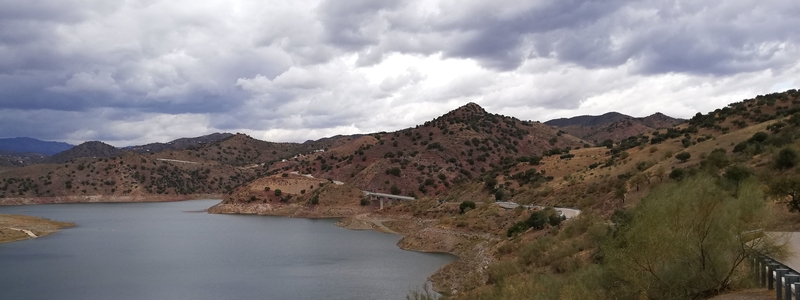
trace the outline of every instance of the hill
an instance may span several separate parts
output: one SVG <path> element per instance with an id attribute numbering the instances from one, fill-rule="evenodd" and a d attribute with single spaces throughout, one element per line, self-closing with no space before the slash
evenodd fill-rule
<path id="1" fill-rule="evenodd" d="M 558 127 L 562 131 L 585 140 L 598 144 L 606 140 L 619 141 L 628 137 L 643 134 L 648 134 L 658 129 L 669 128 L 681 123 L 683 120 L 672 118 L 662 114 L 658 113 L 642 118 L 636 118 L 614 112 L 598 116 L 581 116 L 572 118 L 552 120 L 544 123 L 549 125 Z"/>
<path id="2" fill-rule="evenodd" d="M 81 144 L 70 149 L 56 154 L 50 157 L 45 160 L 46 163 L 55 163 L 55 164 L 68 162 L 77 158 L 87 157 L 102 158 L 115 157 L 121 155 L 123 151 L 113 146 L 97 141 L 90 141 Z"/>
<path id="3" fill-rule="evenodd" d="M 165 143 L 153 143 L 144 145 L 125 147 L 125 150 L 141 153 L 154 153 L 169 150 L 178 150 L 209 144 L 232 137 L 235 134 L 227 133 L 212 133 L 212 134 L 191 138 L 181 138 Z"/>
<path id="4" fill-rule="evenodd" d="M 363 190 L 418 197 L 440 194 L 453 186 L 479 178 L 486 173 L 520 161 L 539 160 L 542 155 L 560 153 L 565 150 L 582 147 L 584 143 L 579 139 L 537 122 L 525 121 L 510 117 L 488 113 L 477 104 L 469 103 L 442 116 L 418 126 L 388 133 L 384 132 L 353 138 L 342 139 L 327 150 L 300 155 L 274 164 L 270 167 L 270 174 L 295 172 L 348 183 Z"/>
<path id="5" fill-rule="evenodd" d="M 568 118 L 563 118 L 555 119 L 544 122 L 546 125 L 559 127 L 576 126 L 591 127 L 604 125 L 624 119 L 629 119 L 633 117 L 616 112 L 610 112 L 605 114 L 597 116 L 593 115 L 584 115 Z"/>
<path id="6" fill-rule="evenodd" d="M 0 151 L 23 153 L 37 153 L 50 156 L 60 152 L 65 151 L 75 146 L 70 144 L 62 142 L 44 141 L 32 138 L 24 137 L 17 137 L 13 138 L 0 138 Z"/>

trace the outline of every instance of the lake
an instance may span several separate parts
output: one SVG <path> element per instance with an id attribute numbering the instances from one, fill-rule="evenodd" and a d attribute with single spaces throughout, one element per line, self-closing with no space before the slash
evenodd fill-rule
<path id="1" fill-rule="evenodd" d="M 98 203 L 0 207 L 0 213 L 29 215 L 76 223 L 77 227 L 65 229 L 50 236 L 0 245 L 0 299 L 404 299 L 408 291 L 420 289 L 436 270 L 455 259 L 453 255 L 424 253 L 400 250 L 396 245 L 401 237 L 372 231 L 354 231 L 336 227 L 333 219 L 308 219 L 239 215 L 220 215 L 192 212 L 202 210 L 216 204 L 218 199 L 163 203 Z"/>

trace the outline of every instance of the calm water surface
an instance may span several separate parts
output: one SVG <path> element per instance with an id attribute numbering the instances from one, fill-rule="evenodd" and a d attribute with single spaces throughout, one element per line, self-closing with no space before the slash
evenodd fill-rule
<path id="1" fill-rule="evenodd" d="M 0 213 L 24 214 L 77 223 L 77 226 L 46 237 L 0 245 L 0 299 L 404 299 L 407 292 L 425 285 L 427 276 L 455 258 L 445 254 L 432 254 L 404 251 L 396 247 L 399 236 L 369 231 L 353 231 L 334 226 L 335 220 L 316 220 L 258 216 L 218 215 L 185 212 L 205 209 L 219 202 L 215 199 L 167 203 L 77 204 L 0 207 Z"/>

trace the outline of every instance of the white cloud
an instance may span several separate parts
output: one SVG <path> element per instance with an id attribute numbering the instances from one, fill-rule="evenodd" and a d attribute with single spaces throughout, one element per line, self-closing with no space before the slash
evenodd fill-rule
<path id="1" fill-rule="evenodd" d="M 796 87 L 800 68 L 800 33 L 791 29 L 800 27 L 800 8 L 792 1 L 770 0 L 709 3 L 701 2 L 595 0 L 573 1 L 432 1 L 410 0 L 390 2 L 351 0 L 212 1 L 162 0 L 116 2 L 80 0 L 48 1 L 42 5 L 0 0 L 0 97 L 0 136 L 24 135 L 71 142 L 100 139 L 117 144 L 159 141 L 220 131 L 244 132 L 275 141 L 298 141 L 332 135 L 394 130 L 419 124 L 468 102 L 477 102 L 492 112 L 536 120 L 613 111 L 642 117 L 657 111 L 684 118 L 760 94 Z M 50 124 L 33 124 L 22 117 L 59 120 Z"/>

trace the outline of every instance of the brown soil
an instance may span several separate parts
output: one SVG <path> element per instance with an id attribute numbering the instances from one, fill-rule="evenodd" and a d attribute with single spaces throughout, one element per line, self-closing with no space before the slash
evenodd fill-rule
<path id="1" fill-rule="evenodd" d="M 20 215 L 0 214 L 0 244 L 33 238 L 27 232 L 31 233 L 37 237 L 45 236 L 56 232 L 63 228 L 75 226 L 75 223 L 59 222 L 41 218 Z"/>
<path id="2" fill-rule="evenodd" d="M 768 300 L 775 299 L 775 290 L 760 289 L 751 289 L 739 291 L 732 292 L 723 294 L 710 299 L 712 300 Z"/>

